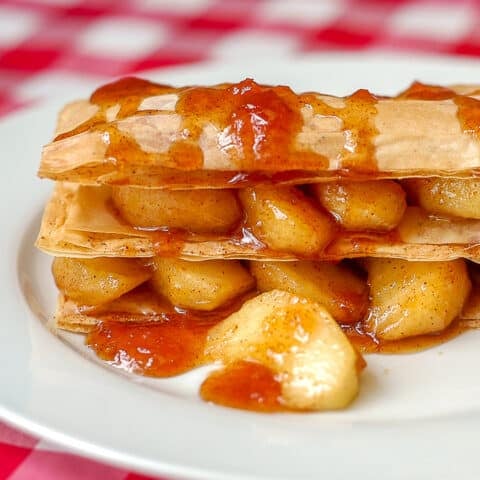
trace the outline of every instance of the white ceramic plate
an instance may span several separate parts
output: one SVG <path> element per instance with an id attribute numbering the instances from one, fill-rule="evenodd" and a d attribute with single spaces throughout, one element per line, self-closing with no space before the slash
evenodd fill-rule
<path id="1" fill-rule="evenodd" d="M 275 479 L 362 478 L 375 479 L 434 478 L 479 478 L 478 447 L 480 420 L 480 332 L 471 332 L 441 346 L 419 354 L 369 357 L 360 397 L 348 411 L 334 413 L 261 415 L 213 406 L 200 401 L 196 393 L 202 370 L 171 380 L 150 380 L 126 375 L 102 365 L 87 352 L 78 336 L 55 336 L 44 326 L 54 307 L 55 293 L 49 269 L 50 259 L 32 247 L 51 182 L 35 179 L 41 145 L 50 139 L 58 106 L 66 99 L 58 98 L 54 104 L 11 117 L 0 124 L 2 186 L 0 194 L 2 268 L 0 275 L 0 418 L 88 455 L 143 471 L 175 477 L 205 479 Z M 262 82 L 289 84 L 298 90 L 318 90 L 342 95 L 365 86 L 378 93 L 393 93 L 407 86 L 413 79 L 442 84 L 480 82 L 480 64 L 457 60 L 377 56 L 325 55 L 268 63 L 262 61 L 229 65 L 194 67 L 150 73 L 150 78 L 173 84 L 205 84 L 237 80 L 250 75 Z M 71 99 L 87 92 L 71 91 Z"/>

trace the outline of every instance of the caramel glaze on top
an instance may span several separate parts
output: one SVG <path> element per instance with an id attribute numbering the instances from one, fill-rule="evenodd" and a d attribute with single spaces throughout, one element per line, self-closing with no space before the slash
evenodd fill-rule
<path id="1" fill-rule="evenodd" d="M 273 170 L 284 163 L 289 151 L 292 138 L 299 132 L 302 126 L 299 98 L 287 87 L 269 87 L 261 86 L 249 79 L 236 84 L 213 87 L 198 87 L 177 89 L 135 78 L 125 78 L 102 87 L 92 94 L 90 102 L 100 107 L 96 115 L 73 130 L 59 135 L 55 140 L 60 140 L 90 130 L 101 130 L 109 133 L 109 145 L 106 156 L 115 159 L 117 164 L 154 164 L 154 154 L 145 153 L 132 138 L 117 130 L 115 126 L 105 123 L 106 111 L 117 104 L 121 106 L 116 119 L 124 118 L 134 114 L 147 115 L 155 113 L 149 110 L 138 112 L 139 105 L 145 98 L 162 94 L 175 93 L 179 96 L 175 109 L 182 118 L 182 137 L 173 142 L 167 154 L 172 165 L 184 170 L 200 170 L 203 165 L 203 154 L 199 146 L 199 138 L 206 123 L 211 122 L 222 130 L 222 149 L 237 159 L 245 169 L 254 170 L 258 164 L 262 169 Z M 315 161 L 318 167 L 318 157 Z"/>
<path id="2" fill-rule="evenodd" d="M 305 94 L 298 96 L 304 104 L 311 105 L 316 115 L 337 117 L 342 120 L 344 130 L 351 132 L 352 137 L 346 137 L 343 154 L 342 164 L 342 168 L 346 170 L 354 169 L 360 166 L 363 171 L 370 171 L 375 172 L 377 168 L 375 160 L 374 143 L 374 139 L 378 132 L 374 122 L 377 112 L 376 105 L 379 99 L 364 88 L 355 92 L 351 95 L 345 98 L 345 106 L 341 108 L 335 108 L 322 101 L 314 94 Z"/>
<path id="3" fill-rule="evenodd" d="M 454 90 L 440 86 L 432 86 L 423 84 L 419 82 L 414 82 L 410 87 L 398 96 L 399 99 L 420 100 L 432 100 L 436 101 L 447 100 L 453 100 L 457 107 L 457 115 L 462 131 L 469 133 L 479 139 L 480 125 L 480 100 L 467 96 L 457 94 Z M 471 95 L 479 94 L 480 92 L 473 92 Z"/>
<path id="4" fill-rule="evenodd" d="M 109 146 L 107 155 L 118 168 L 131 169 L 132 165 L 155 165 L 155 154 L 143 152 L 134 139 L 118 130 L 113 123 L 106 123 L 106 113 L 109 108 L 119 105 L 117 120 L 133 115 L 150 115 L 157 112 L 150 110 L 138 110 L 141 103 L 146 97 L 174 93 L 179 96 L 175 109 L 182 118 L 182 136 L 173 142 L 167 154 L 170 164 L 176 169 L 191 171 L 201 170 L 203 165 L 203 155 L 199 145 L 199 138 L 205 124 L 212 123 L 220 129 L 221 149 L 239 163 L 239 172 L 271 172 L 292 171 L 301 176 L 303 171 L 322 170 L 328 166 L 328 160 L 324 156 L 311 152 L 299 152 L 292 148 L 294 140 L 303 127 L 301 108 L 312 109 L 315 115 L 339 117 L 346 132 L 341 164 L 343 172 L 356 171 L 365 174 L 377 170 L 374 154 L 374 139 L 378 132 L 375 127 L 376 105 L 379 99 L 366 90 L 359 90 L 343 99 L 343 105 L 337 108 L 328 104 L 313 93 L 295 94 L 290 88 L 283 86 L 274 87 L 259 85 L 250 78 L 235 84 L 225 84 L 212 87 L 195 87 L 175 88 L 132 77 L 128 77 L 98 88 L 90 98 L 90 102 L 100 108 L 97 114 L 71 131 L 58 135 L 56 141 L 90 130 L 99 130 L 109 134 Z M 416 82 L 395 98 L 413 100 L 453 100 L 458 108 L 457 116 L 464 131 L 477 135 L 480 127 L 480 100 L 459 94 L 445 87 L 431 86 Z M 239 176 L 239 181 L 245 183 L 245 176 Z M 236 184 L 233 176 L 229 184 Z"/>
<path id="5" fill-rule="evenodd" d="M 117 120 L 133 115 L 149 115 L 155 112 L 149 110 L 137 111 L 142 100 L 151 96 L 174 93 L 179 96 L 175 109 L 182 117 L 182 137 L 173 142 L 167 154 L 171 164 L 182 170 L 200 170 L 203 165 L 203 154 L 199 146 L 199 138 L 205 124 L 212 123 L 220 129 L 221 149 L 227 153 L 246 171 L 320 170 L 328 166 L 328 160 L 324 156 L 310 152 L 296 153 L 291 145 L 303 126 L 301 108 L 312 108 L 315 114 L 326 116 L 336 116 L 343 121 L 345 129 L 351 132 L 345 143 L 343 164 L 347 168 L 361 165 L 364 170 L 374 170 L 373 139 L 377 132 L 374 126 L 376 97 L 365 90 L 360 90 L 345 99 L 345 105 L 341 108 L 334 108 L 322 101 L 314 94 L 296 95 L 290 88 L 283 86 L 261 86 L 249 78 L 237 84 L 227 84 L 214 87 L 197 87 L 177 89 L 135 78 L 125 78 L 99 88 L 92 95 L 89 101 L 99 107 L 97 115 L 70 131 L 58 135 L 55 140 L 60 140 L 90 130 L 100 130 L 109 134 L 109 147 L 106 156 L 114 160 L 117 166 L 123 164 L 153 164 L 155 155 L 143 151 L 133 139 L 117 130 L 113 124 L 106 123 L 106 113 L 109 108 L 119 105 Z"/>
<path id="6" fill-rule="evenodd" d="M 274 170 L 290 152 L 292 139 L 302 128 L 299 99 L 288 87 L 262 87 L 250 79 L 222 88 L 205 88 L 199 87 L 188 89 L 182 92 L 176 105 L 176 110 L 184 120 L 184 127 L 190 134 L 184 145 L 190 145 L 188 151 L 184 152 L 183 143 L 175 142 L 172 147 L 180 157 L 195 147 L 196 155 L 190 159 L 192 168 L 199 169 L 203 166 L 203 155 L 198 145 L 198 141 L 204 125 L 209 121 L 222 129 L 222 148 L 229 153 L 247 170 L 254 170 L 257 165 L 262 165 L 262 169 Z"/>

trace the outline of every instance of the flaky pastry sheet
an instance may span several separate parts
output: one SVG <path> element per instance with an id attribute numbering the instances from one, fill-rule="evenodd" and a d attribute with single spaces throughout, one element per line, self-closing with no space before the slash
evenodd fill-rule
<path id="1" fill-rule="evenodd" d="M 121 220 L 110 203 L 110 187 L 88 187 L 67 183 L 58 183 L 45 211 L 36 245 L 42 250 L 55 256 L 86 257 L 108 256 L 113 257 L 151 257 L 155 255 L 172 256 L 189 260 L 218 259 L 251 259 L 292 260 L 300 258 L 287 252 L 273 251 L 251 237 L 205 237 L 181 238 L 134 228 Z M 371 233 L 340 232 L 325 250 L 308 258 L 322 260 L 335 260 L 345 258 L 357 258 L 366 256 L 438 261 L 462 258 L 480 261 L 480 220 L 442 218 L 430 215 L 417 207 L 409 207 L 396 231 L 385 234 Z"/>
<path id="2" fill-rule="evenodd" d="M 163 315 L 174 311 L 173 307 L 157 295 L 153 295 L 149 289 L 140 287 L 123 295 L 119 298 L 105 305 L 95 307 L 81 306 L 77 305 L 74 301 L 68 299 L 61 293 L 59 294 L 56 311 L 54 317 L 53 327 L 71 331 L 85 333 L 91 330 L 99 321 L 108 319 L 120 322 L 135 322 L 162 321 Z"/>
<path id="3" fill-rule="evenodd" d="M 106 320 L 125 323 L 130 322 L 160 322 L 165 320 L 163 313 L 170 313 L 173 307 L 162 303 L 161 299 L 152 298 L 152 295 L 145 295 L 141 292 L 134 291 L 127 294 L 102 308 L 94 310 L 83 309 L 74 302 L 65 298 L 63 294 L 59 294 L 54 320 L 53 327 L 79 333 L 88 333 L 100 322 Z M 460 319 L 467 328 L 480 328 L 480 288 L 477 284 L 472 291 L 470 298 L 466 303 Z"/>
<path id="4" fill-rule="evenodd" d="M 313 93 L 297 95 L 286 87 L 264 87 L 247 80 L 235 85 L 228 84 L 206 88 L 174 88 L 145 83 L 127 88 L 120 82 L 100 89 L 88 100 L 75 102 L 66 106 L 59 116 L 57 139 L 44 147 L 39 172 L 41 177 L 86 184 L 126 184 L 165 188 L 217 187 L 249 183 L 304 183 L 347 176 L 353 178 L 365 176 L 369 178 L 454 175 L 471 177 L 480 167 L 480 142 L 478 136 L 479 86 L 425 88 L 417 83 L 396 98 L 376 97 L 364 90 L 343 98 Z M 238 92 L 233 96 L 218 99 L 219 107 L 209 98 L 218 91 Z M 120 94 L 104 100 L 109 88 L 115 91 L 120 83 Z M 207 106 L 199 113 L 202 100 Z"/>

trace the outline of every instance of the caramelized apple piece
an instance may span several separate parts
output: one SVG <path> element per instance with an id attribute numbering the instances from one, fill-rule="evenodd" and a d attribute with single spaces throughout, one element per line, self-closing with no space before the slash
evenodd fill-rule
<path id="1" fill-rule="evenodd" d="M 286 407 L 294 409 L 311 410 L 339 409 L 348 405 L 357 394 L 359 386 L 359 371 L 364 365 L 363 360 L 353 347 L 334 319 L 330 315 L 325 308 L 316 303 L 283 291 L 275 290 L 260 295 L 246 302 L 239 311 L 222 321 L 208 332 L 205 354 L 212 360 L 222 360 L 226 365 L 241 360 L 256 361 L 270 368 L 280 382 L 282 399 Z"/>
<path id="2" fill-rule="evenodd" d="M 400 221 L 406 208 L 405 192 L 396 182 L 389 180 L 376 180 L 378 181 L 321 183 L 312 186 L 313 191 L 320 202 L 337 220 L 346 230 L 376 230 L 387 231 L 393 229 Z"/>
<path id="3" fill-rule="evenodd" d="M 418 335 L 438 332 L 444 329 L 460 314 L 471 289 L 471 285 L 465 261 L 461 259 L 441 262 L 412 262 L 396 259 L 369 258 L 365 263 L 368 273 L 368 279 L 370 286 L 371 309 L 366 322 L 366 328 L 380 339 L 395 340 Z"/>
<path id="4" fill-rule="evenodd" d="M 58 257 L 54 259 L 52 270 L 57 287 L 69 298 L 83 305 L 96 305 L 109 302 L 121 296 L 150 278 L 151 272 L 135 259 L 108 258 L 79 259 L 75 258 Z"/>
<path id="5" fill-rule="evenodd" d="M 328 262 L 319 262 L 301 261 L 299 262 L 250 262 L 250 269 L 257 281 L 257 286 L 260 291 L 267 291 L 277 289 L 281 289 L 319 303 L 325 306 L 332 316 L 340 323 L 352 323 L 362 319 L 368 308 L 368 288 L 365 282 L 345 266 L 336 265 Z"/>
<path id="6" fill-rule="evenodd" d="M 163 227 L 178 228 L 197 233 L 225 233 L 234 227 L 240 221 L 242 213 L 234 193 L 230 190 L 202 190 L 174 191 L 123 186 L 113 188 L 112 198 L 124 219 L 132 225 L 142 227 Z"/>
<path id="7" fill-rule="evenodd" d="M 322 251 L 334 236 L 334 225 L 328 214 L 318 209 L 305 197 L 301 191 L 293 187 L 283 188 L 248 188 L 240 191 L 239 195 L 247 216 L 247 223 L 257 237 L 269 247 L 274 250 L 290 252 L 301 255 L 307 255 Z"/>
<path id="8" fill-rule="evenodd" d="M 174 305 L 188 309 L 205 310 L 213 310 L 254 287 L 254 280 L 248 272 L 239 261 L 231 260 L 218 260 L 194 262 L 168 258 L 157 257 L 154 261 L 154 271 L 152 279 L 152 285 L 157 292 L 165 297 Z"/>
<path id="9" fill-rule="evenodd" d="M 467 218 L 480 219 L 480 179 L 474 178 L 465 179 L 447 178 L 428 178 L 420 179 L 418 178 L 405 180 L 403 182 L 409 194 L 421 207 L 430 212 L 441 215 L 449 215 Z"/>

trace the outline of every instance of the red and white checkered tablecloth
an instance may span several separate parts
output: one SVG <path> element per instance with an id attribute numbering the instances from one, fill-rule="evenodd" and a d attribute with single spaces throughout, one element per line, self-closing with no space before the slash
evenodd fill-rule
<path id="1" fill-rule="evenodd" d="M 140 0 L 0 0 L 0 113 L 1 117 L 60 92 L 67 92 L 86 79 L 99 84 L 109 78 L 151 68 L 214 60 L 256 57 L 279 57 L 314 51 L 351 50 L 394 50 L 476 56 L 480 55 L 480 2 L 475 0 Z M 21 433 L 0 422 L 0 480 L 48 480 L 52 479 L 73 480 L 139 480 L 147 477 L 76 456 L 46 442 Z"/>

